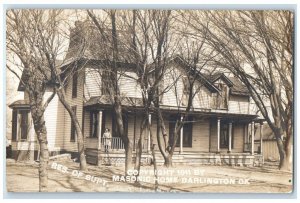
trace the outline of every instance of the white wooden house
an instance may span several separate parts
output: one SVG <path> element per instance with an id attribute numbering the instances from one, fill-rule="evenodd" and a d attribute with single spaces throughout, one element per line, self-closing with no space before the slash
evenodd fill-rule
<path id="1" fill-rule="evenodd" d="M 257 150 L 262 148 L 255 147 L 254 136 L 254 124 L 258 115 L 250 113 L 250 95 L 246 88 L 237 78 L 229 77 L 222 73 L 207 75 L 199 72 L 194 76 L 202 79 L 196 85 L 201 87 L 193 101 L 193 106 L 188 119 L 181 132 L 174 155 L 174 161 L 200 163 L 253 164 L 262 160 L 261 152 Z M 80 58 L 74 56 L 77 49 L 75 42 L 78 42 L 78 34 L 73 36 L 71 31 L 71 39 L 68 53 L 61 68 L 73 67 L 75 63 L 83 64 L 70 79 L 65 89 L 67 96 L 67 100 L 71 105 L 76 114 L 83 131 L 87 158 L 88 162 L 100 164 L 106 162 L 107 157 L 111 157 L 109 161 L 120 160 L 124 157 L 124 145 L 117 133 L 111 103 L 105 90 L 107 78 L 102 74 L 101 59 L 92 56 L 97 46 L 91 44 Z M 126 133 L 133 143 L 133 150 L 135 150 L 140 129 L 142 109 L 141 92 L 133 64 L 119 62 L 120 76 L 119 84 L 122 97 L 122 104 L 124 108 L 124 123 Z M 50 154 L 71 153 L 75 156 L 77 152 L 77 145 L 75 132 L 69 115 L 56 95 L 49 105 L 45 113 L 45 117 L 48 135 L 48 144 Z M 185 74 L 186 66 L 184 60 L 180 57 L 175 57 L 170 62 L 163 79 L 163 87 L 171 87 L 162 97 L 161 105 L 164 115 L 165 123 L 170 140 L 173 136 L 174 120 L 178 115 L 178 109 L 184 110 L 185 104 Z M 38 145 L 32 125 L 29 108 L 28 97 L 25 91 L 24 100 L 16 101 L 10 105 L 13 113 L 12 126 L 12 148 L 14 156 L 19 160 L 30 155 L 32 159 L 38 158 Z M 104 151 L 102 136 L 105 128 L 110 128 L 112 135 L 109 156 Z M 145 131 L 143 135 L 143 159 L 151 160 L 149 140 L 149 132 Z M 156 136 L 156 116 L 154 112 L 151 116 L 151 127 Z M 180 76 L 175 88 L 173 84 L 174 75 Z M 25 88 L 20 84 L 18 90 L 23 92 Z M 52 93 L 48 92 L 45 98 Z M 162 161 L 159 156 L 157 161 Z M 80 36 L 87 38 L 91 36 Z M 262 145 L 262 141 L 257 144 Z"/>

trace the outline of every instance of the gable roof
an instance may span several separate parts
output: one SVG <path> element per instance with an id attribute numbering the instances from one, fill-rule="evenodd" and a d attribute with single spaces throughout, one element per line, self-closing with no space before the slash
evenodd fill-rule
<path id="1" fill-rule="evenodd" d="M 231 94 L 233 95 L 250 96 L 250 93 L 248 89 L 238 78 L 234 77 L 231 77 L 229 78 L 230 80 L 233 84 L 233 86 L 231 88 Z"/>
<path id="2" fill-rule="evenodd" d="M 238 78 L 234 77 L 227 77 L 224 73 L 216 72 L 212 74 L 204 74 L 207 79 L 212 83 L 213 83 L 219 79 L 222 79 L 230 88 L 230 94 L 234 95 L 245 96 L 250 96 L 249 90 L 248 89 Z"/>
<path id="3" fill-rule="evenodd" d="M 199 80 L 204 81 L 205 86 L 210 90 L 214 92 L 219 92 L 220 90 L 213 83 L 219 79 L 222 79 L 230 88 L 230 92 L 232 95 L 249 96 L 250 94 L 247 88 L 238 78 L 234 77 L 227 77 L 224 73 L 218 72 L 216 72 L 212 74 L 204 74 L 197 70 L 196 70 L 192 73 L 197 76 Z M 185 70 L 190 70 L 190 66 L 189 66 L 187 61 L 180 56 L 177 55 L 169 61 L 173 61 L 181 65 L 187 69 Z"/>
<path id="4" fill-rule="evenodd" d="M 217 81 L 218 79 L 222 79 L 229 87 L 232 87 L 233 86 L 233 82 L 227 77 L 226 77 L 224 73 L 217 73 L 209 75 L 207 74 L 206 76 L 211 83 L 213 83 Z"/>
<path id="5" fill-rule="evenodd" d="M 192 73 L 196 79 L 204 84 L 210 91 L 214 92 L 218 92 L 220 90 L 212 84 L 210 80 L 206 77 L 198 70 L 191 69 L 190 66 L 187 61 L 180 56 L 178 55 L 177 54 L 174 58 L 170 59 L 170 62 L 174 61 L 176 63 L 180 65 L 187 71 L 193 71 Z"/>

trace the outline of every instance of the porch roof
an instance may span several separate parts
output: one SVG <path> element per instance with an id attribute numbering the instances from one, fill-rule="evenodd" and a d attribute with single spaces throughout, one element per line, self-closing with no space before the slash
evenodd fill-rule
<path id="1" fill-rule="evenodd" d="M 229 120 L 250 121 L 254 121 L 258 116 L 254 114 L 231 113 L 225 110 L 220 110 L 200 108 L 194 108 L 190 110 L 189 115 L 193 115 L 213 118 L 217 118 Z M 84 103 L 84 107 L 89 110 L 95 110 L 100 108 L 104 109 L 108 109 L 112 108 L 112 103 L 110 97 L 107 95 L 101 95 L 103 96 L 92 97 L 87 101 Z M 143 103 L 142 98 L 124 97 L 122 97 L 121 100 L 122 105 L 129 108 L 138 109 L 142 109 L 143 107 Z M 161 107 L 162 111 L 169 114 L 173 114 L 182 113 L 185 111 L 185 107 L 168 106 L 162 105 Z"/>
<path id="2" fill-rule="evenodd" d="M 16 108 L 30 108 L 30 105 L 28 101 L 24 100 L 18 100 L 9 105 L 9 107 L 13 109 Z"/>
<path id="3" fill-rule="evenodd" d="M 243 122 L 250 121 L 255 121 L 255 120 L 258 116 L 254 114 L 233 113 L 231 113 L 225 110 L 221 110 L 209 109 L 200 108 L 198 109 L 192 109 L 189 113 L 189 115 L 193 115 L 196 116 L 213 118 L 217 119 L 218 118 L 222 120 L 235 121 Z M 163 111 L 167 113 L 172 114 L 185 111 L 185 108 L 169 107 L 165 106 L 162 109 Z"/>
<path id="4" fill-rule="evenodd" d="M 102 96 L 92 97 L 87 101 L 84 103 L 84 107 L 102 106 L 104 107 L 107 106 L 111 106 L 112 104 L 112 102 L 109 95 L 100 95 Z M 121 104 L 125 106 L 136 107 L 142 107 L 143 103 L 141 98 L 129 97 L 121 97 Z"/>

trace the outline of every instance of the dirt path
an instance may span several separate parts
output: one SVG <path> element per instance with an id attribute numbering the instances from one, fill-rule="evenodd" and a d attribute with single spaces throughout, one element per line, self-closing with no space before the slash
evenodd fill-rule
<path id="1" fill-rule="evenodd" d="M 159 182 L 158 191 L 165 192 L 214 192 L 237 193 L 253 193 L 257 192 L 262 193 L 284 193 L 292 191 L 292 174 L 289 172 L 278 171 L 274 165 L 267 164 L 263 167 L 241 167 L 219 166 L 177 166 L 171 169 L 167 169 L 163 167 L 159 167 L 159 172 L 158 176 Z M 121 166 L 103 166 L 99 167 L 90 165 L 87 172 L 78 171 L 79 164 L 69 161 L 58 161 L 49 163 L 49 177 L 48 184 L 49 192 L 144 192 L 154 192 L 154 181 L 153 168 L 149 166 L 142 167 L 143 174 L 139 174 L 142 180 L 139 185 L 132 182 L 124 181 L 123 172 L 124 168 Z M 34 192 L 38 191 L 38 163 L 17 163 L 12 160 L 7 160 L 6 180 L 7 184 L 7 190 L 10 192 Z"/>

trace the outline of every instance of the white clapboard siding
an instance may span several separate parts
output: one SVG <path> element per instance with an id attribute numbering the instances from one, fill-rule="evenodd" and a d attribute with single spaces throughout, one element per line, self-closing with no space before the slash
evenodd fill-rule
<path id="1" fill-rule="evenodd" d="M 64 129 L 65 129 L 64 122 L 64 109 L 63 105 L 59 102 L 59 99 L 57 95 L 55 95 L 51 102 L 49 104 L 46 110 L 44 115 L 45 117 L 45 121 L 47 129 L 48 143 L 49 152 L 50 151 L 60 151 L 63 145 Z M 51 92 L 46 92 L 45 97 L 44 95 L 45 100 L 53 93 Z"/>
<path id="2" fill-rule="evenodd" d="M 203 86 L 199 87 L 197 87 L 195 88 L 198 93 L 195 96 L 193 102 L 193 107 L 196 108 L 201 108 L 210 109 L 212 105 L 212 98 L 211 93 L 208 89 Z"/>
<path id="3" fill-rule="evenodd" d="M 83 106 L 83 100 L 84 80 L 84 75 L 85 75 L 83 70 L 82 70 L 78 72 L 78 78 L 77 85 L 78 83 L 77 92 L 77 96 L 76 98 L 72 98 L 72 77 L 70 78 L 69 83 L 66 88 L 66 99 L 70 105 L 71 106 L 76 106 L 76 112 L 77 118 L 82 129 Z M 71 141 L 70 142 L 71 134 L 71 119 L 69 114 L 65 109 L 64 112 L 64 129 L 65 127 L 64 134 L 63 149 L 67 151 L 73 152 L 77 152 L 78 151 L 77 142 L 77 136 L 75 136 L 75 142 Z"/>
<path id="4" fill-rule="evenodd" d="M 118 82 L 120 89 L 121 95 L 125 97 L 131 97 L 140 98 L 142 97 L 141 92 L 140 86 L 137 82 L 137 77 L 136 73 L 128 71 L 124 72 L 119 72 L 118 75 Z M 86 71 L 85 86 L 85 96 L 88 100 L 91 96 L 92 97 L 100 96 L 101 94 L 102 83 L 101 80 L 101 74 L 99 73 L 99 69 L 98 69 L 91 67 L 90 68 L 86 68 L 85 73 Z"/>
<path id="5" fill-rule="evenodd" d="M 91 68 L 86 68 L 85 71 L 86 75 L 85 73 L 85 96 L 88 100 L 91 97 L 100 96 L 101 94 L 101 85 L 102 87 L 101 80 L 101 76 L 99 72 L 99 69 Z"/>
<path id="6" fill-rule="evenodd" d="M 174 66 L 176 67 L 171 67 L 167 69 L 166 73 L 164 74 L 163 85 L 163 89 L 165 93 L 163 95 L 162 100 L 163 105 L 172 106 L 176 106 L 181 105 L 183 88 L 183 84 L 182 80 L 178 79 L 181 75 L 182 73 L 179 68 L 176 68 L 179 66 Z"/>
<path id="7" fill-rule="evenodd" d="M 234 113 L 244 114 L 248 114 L 249 112 L 249 98 L 246 96 L 235 96 L 231 95 L 229 101 L 229 112 Z"/>
<path id="8" fill-rule="evenodd" d="M 137 82 L 137 77 L 136 73 L 127 71 L 128 72 L 120 73 L 118 75 L 118 83 L 120 90 L 122 96 L 127 97 L 141 98 L 142 97 L 140 85 Z"/>
<path id="9" fill-rule="evenodd" d="M 176 65 L 171 66 L 173 67 L 168 68 L 165 74 L 164 75 L 163 85 L 164 87 L 165 93 L 162 97 L 163 103 L 162 101 L 163 105 L 172 106 L 184 106 L 183 102 L 183 90 L 184 86 L 183 83 L 182 76 L 184 72 L 180 66 Z M 193 100 L 193 107 L 196 108 L 204 108 L 208 109 L 211 108 L 212 102 L 211 103 L 212 98 L 211 93 L 206 87 L 202 85 L 197 81 L 194 87 L 194 91 L 198 91 Z"/>

